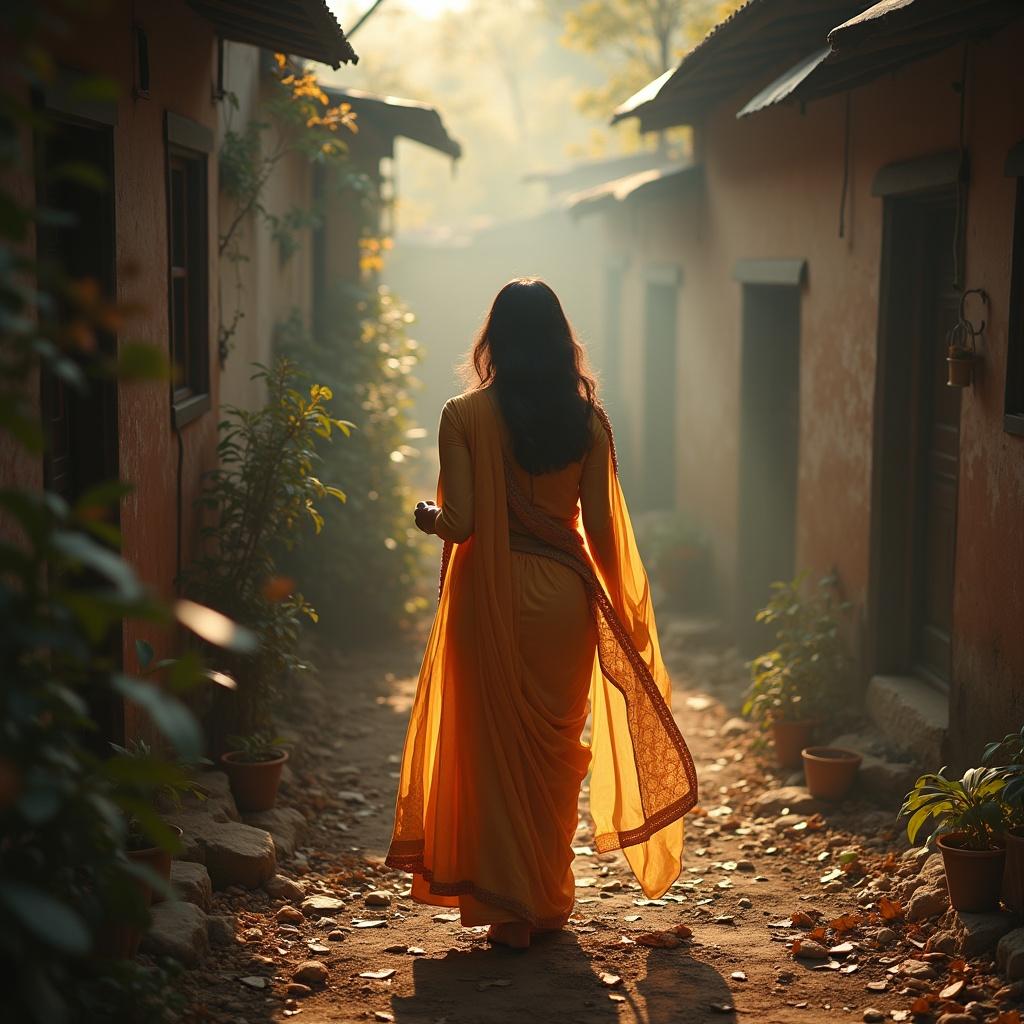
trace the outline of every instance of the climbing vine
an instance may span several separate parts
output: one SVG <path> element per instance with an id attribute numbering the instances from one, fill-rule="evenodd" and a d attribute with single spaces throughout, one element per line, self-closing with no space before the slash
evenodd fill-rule
<path id="1" fill-rule="evenodd" d="M 232 214 L 218 237 L 218 252 L 222 261 L 234 269 L 234 302 L 222 302 L 217 346 L 222 366 L 226 360 L 244 314 L 244 289 L 240 265 L 249 262 L 242 227 L 252 218 L 269 229 L 284 263 L 300 248 L 300 232 L 321 225 L 324 212 L 316 201 L 311 205 L 293 204 L 282 212 L 269 209 L 265 195 L 271 178 L 286 158 L 297 157 L 330 169 L 335 179 L 344 179 L 353 190 L 366 190 L 364 176 L 349 171 L 347 164 L 348 147 L 343 135 L 357 132 L 356 116 L 348 103 L 332 104 L 312 71 L 296 68 L 284 54 L 276 54 L 273 72 L 273 96 L 263 107 L 267 118 L 249 121 L 239 129 L 231 122 L 241 107 L 236 93 L 225 94 L 229 112 L 227 126 L 219 156 L 220 192 L 231 202 Z"/>

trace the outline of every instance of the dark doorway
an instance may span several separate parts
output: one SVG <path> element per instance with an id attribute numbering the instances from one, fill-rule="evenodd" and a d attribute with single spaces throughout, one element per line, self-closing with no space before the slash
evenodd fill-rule
<path id="1" fill-rule="evenodd" d="M 676 400 L 678 288 L 677 274 L 672 273 L 672 280 L 648 280 L 646 285 L 645 306 L 644 397 L 644 509 L 674 509 L 676 498 Z"/>
<path id="2" fill-rule="evenodd" d="M 77 283 L 110 300 L 116 295 L 113 169 L 113 135 L 111 127 L 53 116 L 50 130 L 35 139 L 37 204 L 60 215 L 40 222 L 37 233 L 37 253 L 42 270 L 60 280 Z M 97 484 L 118 479 L 117 382 L 96 375 L 99 361 L 116 356 L 116 338 L 102 331 L 97 334 L 95 351 L 80 351 L 76 358 L 89 386 L 84 393 L 44 370 L 40 379 L 41 403 L 45 435 L 44 487 L 72 503 Z M 89 708 L 102 733 L 95 738 L 104 753 L 106 740 L 123 740 L 123 710 L 121 704 L 104 693 Z M 117 628 L 106 642 L 116 664 L 121 660 L 121 631 Z M 89 168 L 89 180 L 70 168 Z M 117 525 L 117 508 L 110 512 L 112 525 Z M 68 308 L 58 311 L 58 316 L 71 312 Z"/>
<path id="3" fill-rule="evenodd" d="M 108 299 L 115 294 L 114 251 L 113 140 L 110 128 L 57 120 L 52 131 L 37 139 L 37 190 L 40 206 L 59 212 L 60 218 L 40 224 L 37 235 L 38 257 L 42 265 L 66 281 L 87 283 Z M 83 394 L 45 372 L 41 381 L 41 396 L 46 435 L 44 478 L 46 487 L 72 502 L 97 483 L 118 478 L 116 384 L 90 377 L 88 393 Z M 100 333 L 96 352 L 80 352 L 79 363 L 87 376 L 101 357 L 117 353 L 114 337 Z M 63 171 L 74 166 L 87 167 L 107 183 L 104 189 Z"/>
<path id="4" fill-rule="evenodd" d="M 945 333 L 957 318 L 959 293 L 955 285 L 954 249 L 956 199 L 952 189 L 919 196 L 889 198 L 886 207 L 879 373 L 879 429 L 877 433 L 873 560 L 875 671 L 914 674 L 939 687 L 947 688 L 950 680 L 953 592 L 959 457 L 960 391 L 946 386 Z"/>
<path id="5" fill-rule="evenodd" d="M 794 575 L 799 415 L 800 322 L 800 290 L 799 286 L 748 284 L 743 288 L 739 504 L 738 526 L 737 637 L 743 654 L 757 654 L 772 640 L 766 630 L 754 621 L 755 612 L 767 602 L 771 582 L 790 579 Z"/>

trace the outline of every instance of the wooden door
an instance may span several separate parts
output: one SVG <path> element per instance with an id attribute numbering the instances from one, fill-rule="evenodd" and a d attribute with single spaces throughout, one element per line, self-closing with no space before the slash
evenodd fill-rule
<path id="1" fill-rule="evenodd" d="M 925 205 L 920 216 L 924 283 L 919 331 L 917 339 L 919 369 L 916 375 L 918 431 L 915 520 L 918 525 L 913 564 L 911 640 L 915 671 L 948 687 L 951 669 L 951 642 L 959 455 L 960 390 L 946 386 L 946 330 L 957 320 L 959 296 L 953 285 L 952 244 L 955 208 L 949 201 Z"/>
<path id="2" fill-rule="evenodd" d="M 678 284 L 665 281 L 648 281 L 646 285 L 645 308 L 644 397 L 644 508 L 648 510 L 674 508 L 676 501 L 676 418 L 677 326 Z"/>
<path id="3" fill-rule="evenodd" d="M 743 288 L 739 502 L 738 519 L 737 637 L 742 653 L 753 655 L 771 645 L 771 633 L 754 621 L 755 612 L 769 600 L 771 582 L 789 580 L 794 576 L 799 422 L 800 290 L 798 286 L 748 284 Z"/>
<path id="4" fill-rule="evenodd" d="M 943 689 L 950 683 L 951 647 L 959 458 L 960 391 L 946 386 L 946 331 L 956 321 L 959 295 L 954 285 L 953 243 L 957 203 L 951 189 L 887 200 L 883 269 L 878 401 L 880 405 L 875 451 L 877 470 L 874 502 L 872 593 L 875 672 L 914 674 Z"/>

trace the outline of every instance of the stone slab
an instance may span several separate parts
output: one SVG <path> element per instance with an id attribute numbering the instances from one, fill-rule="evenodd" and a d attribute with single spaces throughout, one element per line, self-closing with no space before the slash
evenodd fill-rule
<path id="1" fill-rule="evenodd" d="M 293 807 L 276 807 L 267 811 L 246 813 L 243 820 L 247 824 L 270 833 L 273 838 L 278 860 L 286 860 L 292 857 L 307 828 L 307 822 L 303 814 Z"/>
<path id="2" fill-rule="evenodd" d="M 191 903 L 180 901 L 166 901 L 151 907 L 151 926 L 143 937 L 140 947 L 142 952 L 156 956 L 168 956 L 189 967 L 197 966 L 208 952 L 207 915 L 198 907 Z"/>
<path id="3" fill-rule="evenodd" d="M 1002 973 L 1011 981 L 1024 978 L 1024 928 L 1018 928 L 1009 932 L 1000 939 L 997 946 L 997 964 Z"/>
<path id="4" fill-rule="evenodd" d="M 206 867 L 200 863 L 176 860 L 172 862 L 170 881 L 181 900 L 193 904 L 208 913 L 211 905 L 212 883 Z"/>
<path id="5" fill-rule="evenodd" d="M 865 707 L 872 721 L 884 738 L 888 747 L 908 754 L 913 761 L 934 770 L 943 763 L 949 720 L 948 699 L 919 679 L 908 676 L 878 676 L 871 678 L 865 697 Z"/>

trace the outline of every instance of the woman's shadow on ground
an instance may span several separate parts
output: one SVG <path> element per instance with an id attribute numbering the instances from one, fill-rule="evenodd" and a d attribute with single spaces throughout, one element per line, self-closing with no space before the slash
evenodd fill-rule
<path id="1" fill-rule="evenodd" d="M 653 950 L 626 958 L 613 951 L 585 951 L 571 932 L 538 939 L 527 954 L 480 945 L 468 950 L 452 950 L 440 958 L 421 958 L 413 964 L 414 995 L 393 997 L 392 1010 L 397 1024 L 507 1024 L 536 1021 L 546 1024 L 601 1024 L 605 1022 L 636 1021 L 640 1024 L 685 1024 L 736 1019 L 711 1007 L 732 1004 L 728 986 L 713 968 L 689 957 L 684 950 Z M 638 979 L 636 985 L 608 988 L 598 979 L 602 971 Z M 624 995 L 625 1003 L 611 1000 L 611 993 Z"/>

